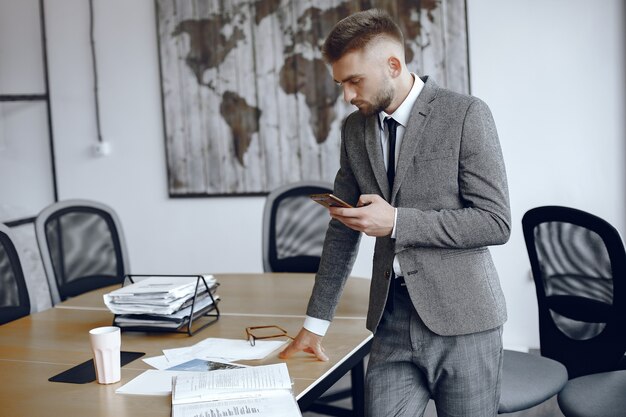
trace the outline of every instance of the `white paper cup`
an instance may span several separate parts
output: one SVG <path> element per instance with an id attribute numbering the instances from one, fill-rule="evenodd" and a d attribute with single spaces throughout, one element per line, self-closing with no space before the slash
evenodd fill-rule
<path id="1" fill-rule="evenodd" d="M 89 333 L 98 383 L 103 384 L 109 384 L 119 382 L 121 378 L 120 353 L 121 343 L 121 333 L 119 327 L 109 326 L 95 328 L 89 331 Z"/>

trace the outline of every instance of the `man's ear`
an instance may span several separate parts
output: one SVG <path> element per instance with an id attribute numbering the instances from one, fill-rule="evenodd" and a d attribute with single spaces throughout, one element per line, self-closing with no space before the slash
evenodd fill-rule
<path id="1" fill-rule="evenodd" d="M 402 65 L 400 59 L 399 59 L 394 55 L 392 55 L 388 58 L 387 63 L 388 69 L 391 77 L 394 78 L 398 77 L 401 74 L 402 70 Z"/>

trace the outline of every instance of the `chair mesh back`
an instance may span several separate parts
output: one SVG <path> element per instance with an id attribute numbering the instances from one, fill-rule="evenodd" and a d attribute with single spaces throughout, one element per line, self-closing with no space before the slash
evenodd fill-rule
<path id="1" fill-rule="evenodd" d="M 327 210 L 320 205 L 314 204 L 308 196 L 295 196 L 283 198 L 278 204 L 275 225 L 276 247 L 276 256 L 279 260 L 296 256 L 311 256 L 320 257 L 329 220 Z"/>
<path id="2" fill-rule="evenodd" d="M 7 228 L 7 232 L 0 230 L 0 325 L 30 314 L 30 302 L 25 280 L 18 253 L 9 235 Z"/>
<path id="3" fill-rule="evenodd" d="M 62 299 L 79 294 L 88 290 L 119 282 L 123 279 L 124 271 L 119 239 L 113 220 L 106 212 L 90 207 L 80 207 L 63 210 L 50 217 L 45 225 L 45 233 L 51 259 L 60 293 Z"/>
<path id="4" fill-rule="evenodd" d="M 601 237 L 596 233 L 586 228 L 565 222 L 552 221 L 539 224 L 534 230 L 535 240 L 544 289 L 547 299 L 551 299 L 550 312 L 557 327 L 567 336 L 576 340 L 584 340 L 592 338 L 600 334 L 606 325 L 609 309 L 613 302 L 613 281 L 611 265 L 607 249 Z M 570 304 L 572 296 L 578 300 L 576 304 Z"/>
<path id="5" fill-rule="evenodd" d="M 264 271 L 269 272 L 291 272 L 314 273 L 318 270 L 326 232 L 330 219 L 327 209 L 311 200 L 310 194 L 332 192 L 332 184 L 312 181 L 302 181 L 286 185 L 273 191 L 267 198 L 264 211 Z"/>
<path id="6" fill-rule="evenodd" d="M 7 307 L 14 307 L 19 306 L 20 302 L 19 293 L 16 274 L 10 257 L 5 244 L 5 240 L 1 234 L 0 239 L 2 243 L 0 246 L 0 308 Z"/>

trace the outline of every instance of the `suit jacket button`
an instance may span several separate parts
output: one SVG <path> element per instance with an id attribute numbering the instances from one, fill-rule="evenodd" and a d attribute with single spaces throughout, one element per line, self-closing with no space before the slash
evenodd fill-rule
<path id="1" fill-rule="evenodd" d="M 385 271 L 384 275 L 385 279 L 388 279 L 386 280 L 390 279 L 390 271 Z"/>

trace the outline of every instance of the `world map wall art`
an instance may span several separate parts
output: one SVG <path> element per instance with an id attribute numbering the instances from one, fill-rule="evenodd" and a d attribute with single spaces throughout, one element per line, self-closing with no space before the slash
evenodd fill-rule
<path id="1" fill-rule="evenodd" d="M 319 180 L 332 182 L 339 166 L 340 132 L 342 120 L 356 108 L 344 102 L 342 95 L 321 55 L 320 49 L 325 37 L 336 22 L 354 12 L 370 8 L 386 9 L 395 18 L 405 34 L 407 63 L 410 70 L 422 75 L 432 76 L 438 84 L 462 93 L 469 93 L 469 79 L 465 0 L 347 0 L 156 0 L 158 34 L 169 193 L 171 197 L 262 195 L 284 184 L 304 180 Z"/>

